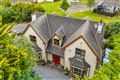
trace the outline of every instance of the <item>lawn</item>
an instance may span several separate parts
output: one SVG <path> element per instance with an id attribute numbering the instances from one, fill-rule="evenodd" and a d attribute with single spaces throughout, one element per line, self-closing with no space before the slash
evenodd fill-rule
<path id="1" fill-rule="evenodd" d="M 93 11 L 88 10 L 88 11 L 79 12 L 73 13 L 71 13 L 71 16 L 75 18 L 82 18 L 89 17 L 90 20 L 95 21 L 100 21 L 102 19 L 103 22 L 108 23 L 115 20 L 120 20 L 120 16 L 112 17 L 112 18 L 104 16 L 104 15 L 97 14 L 92 12 Z"/>
<path id="2" fill-rule="evenodd" d="M 43 8 L 45 9 L 48 14 L 52 14 L 50 13 L 54 12 L 59 15 L 64 16 L 65 16 L 64 10 L 63 12 L 60 7 L 61 1 L 58 2 L 44 2 L 40 3 Z"/>
<path id="3" fill-rule="evenodd" d="M 78 0 L 83 3 L 87 3 L 89 1 L 87 0 Z"/>

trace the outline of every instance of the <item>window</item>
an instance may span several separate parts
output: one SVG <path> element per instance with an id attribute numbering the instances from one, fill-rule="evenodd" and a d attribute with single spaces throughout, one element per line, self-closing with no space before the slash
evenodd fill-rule
<path id="1" fill-rule="evenodd" d="M 81 78 L 87 74 L 87 69 L 85 70 L 81 70 L 79 69 L 74 67 L 74 74 L 75 74 L 81 77 Z"/>
<path id="2" fill-rule="evenodd" d="M 87 51 L 80 49 L 76 48 L 75 57 L 82 59 L 86 58 L 85 57 L 85 52 Z"/>
<path id="3" fill-rule="evenodd" d="M 58 39 L 54 39 L 54 45 L 60 46 L 59 45 L 59 40 Z"/>
<path id="4" fill-rule="evenodd" d="M 81 77 L 83 77 L 87 74 L 87 70 L 82 70 Z"/>
<path id="5" fill-rule="evenodd" d="M 31 35 L 30 36 L 30 40 L 34 43 L 36 43 L 36 37 Z"/>
<path id="6" fill-rule="evenodd" d="M 80 76 L 81 76 L 81 70 L 76 68 L 74 68 L 74 74 L 76 74 Z"/>

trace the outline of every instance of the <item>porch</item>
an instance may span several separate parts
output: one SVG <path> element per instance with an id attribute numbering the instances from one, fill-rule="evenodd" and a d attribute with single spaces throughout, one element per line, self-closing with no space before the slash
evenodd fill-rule
<path id="1" fill-rule="evenodd" d="M 74 78 L 79 77 L 80 79 L 81 80 L 85 75 L 88 76 L 89 76 L 90 69 L 90 65 L 84 60 L 73 57 L 73 58 L 68 59 L 70 60 L 70 69 L 71 67 L 70 72 L 70 77 L 74 79 Z"/>

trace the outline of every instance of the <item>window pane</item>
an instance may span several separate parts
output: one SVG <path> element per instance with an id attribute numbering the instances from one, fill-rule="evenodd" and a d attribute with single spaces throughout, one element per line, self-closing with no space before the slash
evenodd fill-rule
<path id="1" fill-rule="evenodd" d="M 74 68 L 74 74 L 76 74 L 80 76 L 81 70 L 77 69 L 78 68 Z"/>
<path id="2" fill-rule="evenodd" d="M 80 49 L 76 48 L 75 58 L 76 57 L 82 59 L 86 58 L 85 57 L 85 50 Z"/>
<path id="3" fill-rule="evenodd" d="M 34 43 L 36 43 L 36 37 L 31 35 L 30 36 L 30 40 Z"/>
<path id="4" fill-rule="evenodd" d="M 58 39 L 54 39 L 54 44 L 59 46 L 59 40 Z"/>
<path id="5" fill-rule="evenodd" d="M 82 77 L 86 75 L 87 74 L 87 70 L 83 70 L 81 76 Z"/>

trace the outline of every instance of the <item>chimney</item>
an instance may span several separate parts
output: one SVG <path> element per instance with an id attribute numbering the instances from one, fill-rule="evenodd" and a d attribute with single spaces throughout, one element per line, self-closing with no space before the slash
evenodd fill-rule
<path id="1" fill-rule="evenodd" d="M 32 22 L 36 20 L 36 15 L 37 14 L 33 13 L 31 15 Z"/>
<path id="2" fill-rule="evenodd" d="M 101 33 L 103 28 L 103 24 L 102 19 L 98 24 L 97 33 Z"/>

